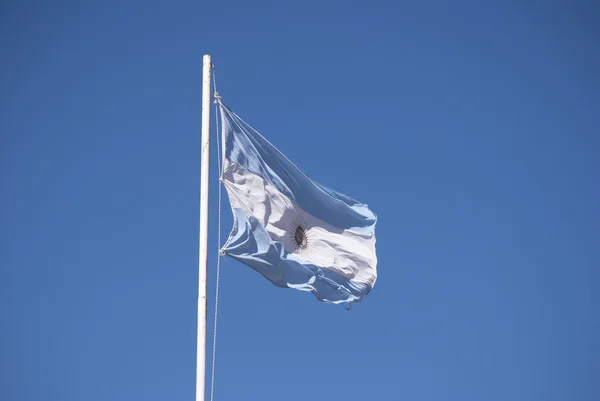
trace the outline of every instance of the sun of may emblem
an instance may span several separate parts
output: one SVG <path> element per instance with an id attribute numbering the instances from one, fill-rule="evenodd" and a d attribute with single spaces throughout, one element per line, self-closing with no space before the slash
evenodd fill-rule
<path id="1" fill-rule="evenodd" d="M 295 250 L 305 250 L 308 246 L 309 240 L 307 230 L 308 228 L 306 223 L 302 218 L 297 218 L 293 220 L 292 226 L 291 235 L 293 246 Z"/>

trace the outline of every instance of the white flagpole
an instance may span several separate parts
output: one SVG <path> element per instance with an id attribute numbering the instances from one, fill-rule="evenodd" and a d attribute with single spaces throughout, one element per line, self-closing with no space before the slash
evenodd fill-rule
<path id="1" fill-rule="evenodd" d="M 205 396 L 206 340 L 207 284 L 208 242 L 208 221 L 210 140 L 210 94 L 211 86 L 210 82 L 212 66 L 210 55 L 204 55 L 203 60 L 202 108 L 201 164 L 200 193 L 200 218 L 199 241 L 199 269 L 198 302 L 197 341 L 196 393 L 196 401 L 205 401 Z"/>

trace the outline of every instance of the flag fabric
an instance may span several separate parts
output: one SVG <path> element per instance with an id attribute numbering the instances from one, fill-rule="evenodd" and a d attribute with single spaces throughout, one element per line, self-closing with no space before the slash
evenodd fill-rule
<path id="1" fill-rule="evenodd" d="M 278 287 L 290 288 L 313 293 L 320 301 L 351 306 L 371 291 L 377 278 L 377 266 L 375 228 L 377 217 L 369 208 L 348 196 L 328 188 L 310 179 L 274 146 L 218 99 L 222 125 L 222 161 L 221 180 L 227 191 L 234 218 L 232 231 L 221 252 L 251 267 Z"/>

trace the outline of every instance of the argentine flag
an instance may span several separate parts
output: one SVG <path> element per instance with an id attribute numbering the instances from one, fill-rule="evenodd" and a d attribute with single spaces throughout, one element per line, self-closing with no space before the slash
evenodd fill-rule
<path id="1" fill-rule="evenodd" d="M 377 260 L 375 246 L 375 228 L 377 217 L 367 206 L 345 195 L 325 187 L 309 178 L 284 155 L 255 130 L 243 121 L 218 99 L 222 122 L 223 160 L 221 180 L 228 194 L 234 218 L 234 226 L 221 252 L 251 267 L 278 287 L 291 288 L 312 293 L 322 302 L 351 304 L 362 299 L 374 286 L 377 276 Z"/>

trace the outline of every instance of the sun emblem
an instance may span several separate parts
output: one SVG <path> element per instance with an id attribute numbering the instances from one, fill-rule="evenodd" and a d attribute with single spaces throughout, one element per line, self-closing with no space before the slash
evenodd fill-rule
<path id="1" fill-rule="evenodd" d="M 305 249 L 307 246 L 307 239 L 305 229 L 301 226 L 297 226 L 295 230 L 294 237 L 294 241 L 296 248 L 300 248 Z"/>
<path id="2" fill-rule="evenodd" d="M 291 240 L 294 250 L 299 251 L 305 250 L 308 246 L 309 242 L 308 233 L 308 228 L 306 222 L 298 217 L 292 222 L 290 236 Z"/>

